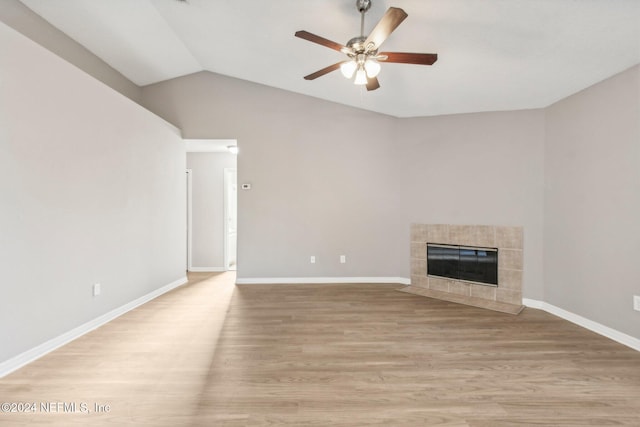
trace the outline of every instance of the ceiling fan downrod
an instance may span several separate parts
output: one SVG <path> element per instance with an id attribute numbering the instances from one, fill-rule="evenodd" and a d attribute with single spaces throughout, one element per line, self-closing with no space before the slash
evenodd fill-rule
<path id="1" fill-rule="evenodd" d="M 365 53 L 365 48 L 364 44 L 366 37 L 364 34 L 364 29 L 365 15 L 367 11 L 371 8 L 371 0 L 356 0 L 356 6 L 361 15 L 360 35 L 352 38 L 346 44 L 346 48 L 342 51 L 353 59 L 360 54 Z"/>
<path id="2" fill-rule="evenodd" d="M 364 37 L 364 25 L 365 13 L 370 9 L 371 5 L 371 0 L 356 0 L 356 5 L 358 10 L 361 14 L 361 26 L 360 37 Z"/>

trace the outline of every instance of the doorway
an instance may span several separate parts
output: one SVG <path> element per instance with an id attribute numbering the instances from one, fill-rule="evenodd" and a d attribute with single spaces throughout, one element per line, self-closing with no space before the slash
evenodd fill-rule
<path id="1" fill-rule="evenodd" d="M 231 147 L 237 147 L 237 140 L 197 140 L 185 139 L 186 151 L 187 181 L 187 271 L 198 272 L 217 272 L 236 270 L 237 260 L 237 226 L 238 222 L 237 185 L 237 157 Z"/>
<path id="2" fill-rule="evenodd" d="M 237 182 L 237 168 L 224 168 L 224 222 L 225 226 L 224 235 L 224 257 L 225 269 L 235 271 L 237 268 Z"/>
<path id="3" fill-rule="evenodd" d="M 187 168 L 186 173 L 186 241 L 186 270 L 187 272 L 191 271 L 192 265 L 192 196 L 192 170 Z"/>

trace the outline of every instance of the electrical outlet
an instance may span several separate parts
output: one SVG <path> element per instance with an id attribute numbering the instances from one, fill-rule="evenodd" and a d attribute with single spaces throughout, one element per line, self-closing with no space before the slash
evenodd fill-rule
<path id="1" fill-rule="evenodd" d="M 310 256 L 310 263 L 314 264 L 315 262 L 316 264 L 316 257 L 314 256 Z"/>
<path id="2" fill-rule="evenodd" d="M 342 264 L 346 263 L 346 255 L 340 255 L 340 263 L 344 263 Z"/>
<path id="3" fill-rule="evenodd" d="M 633 306 L 634 310 L 639 311 L 640 311 L 640 296 L 634 295 L 633 300 Z"/>
<path id="4" fill-rule="evenodd" d="M 101 285 L 98 283 L 97 283 L 93 285 L 93 296 L 97 296 L 101 294 Z"/>

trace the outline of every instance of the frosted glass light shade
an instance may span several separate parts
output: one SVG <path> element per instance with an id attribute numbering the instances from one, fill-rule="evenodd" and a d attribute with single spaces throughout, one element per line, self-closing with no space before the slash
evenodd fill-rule
<path id="1" fill-rule="evenodd" d="M 354 84 L 359 85 L 363 85 L 367 83 L 367 76 L 365 71 L 364 68 L 359 68 L 357 72 L 356 71 L 356 76 L 354 82 Z"/>
<path id="2" fill-rule="evenodd" d="M 364 67 L 366 71 L 366 73 L 369 78 L 373 78 L 377 76 L 380 72 L 381 68 L 380 64 L 376 61 L 368 58 L 364 64 Z"/>
<path id="3" fill-rule="evenodd" d="M 355 70 L 356 72 L 357 65 L 355 61 L 347 61 L 349 62 L 344 62 L 340 65 L 340 69 L 342 73 L 345 78 L 349 79 L 353 77 Z"/>

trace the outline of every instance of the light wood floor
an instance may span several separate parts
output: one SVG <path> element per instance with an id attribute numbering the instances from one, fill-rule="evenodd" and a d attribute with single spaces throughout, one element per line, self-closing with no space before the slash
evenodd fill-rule
<path id="1" fill-rule="evenodd" d="M 95 404 L 110 405 L 109 413 L 0 413 L 0 425 L 44 425 L 259 426 L 263 425 L 306 426 L 467 426 L 480 427 L 542 425 L 565 426 L 640 425 L 640 353 L 543 312 L 528 308 L 518 317 L 397 292 L 398 285 L 233 285 L 234 273 L 192 275 L 190 283 L 131 312 L 0 380 L 0 402 L 55 402 L 85 404 L 94 412 Z"/>

